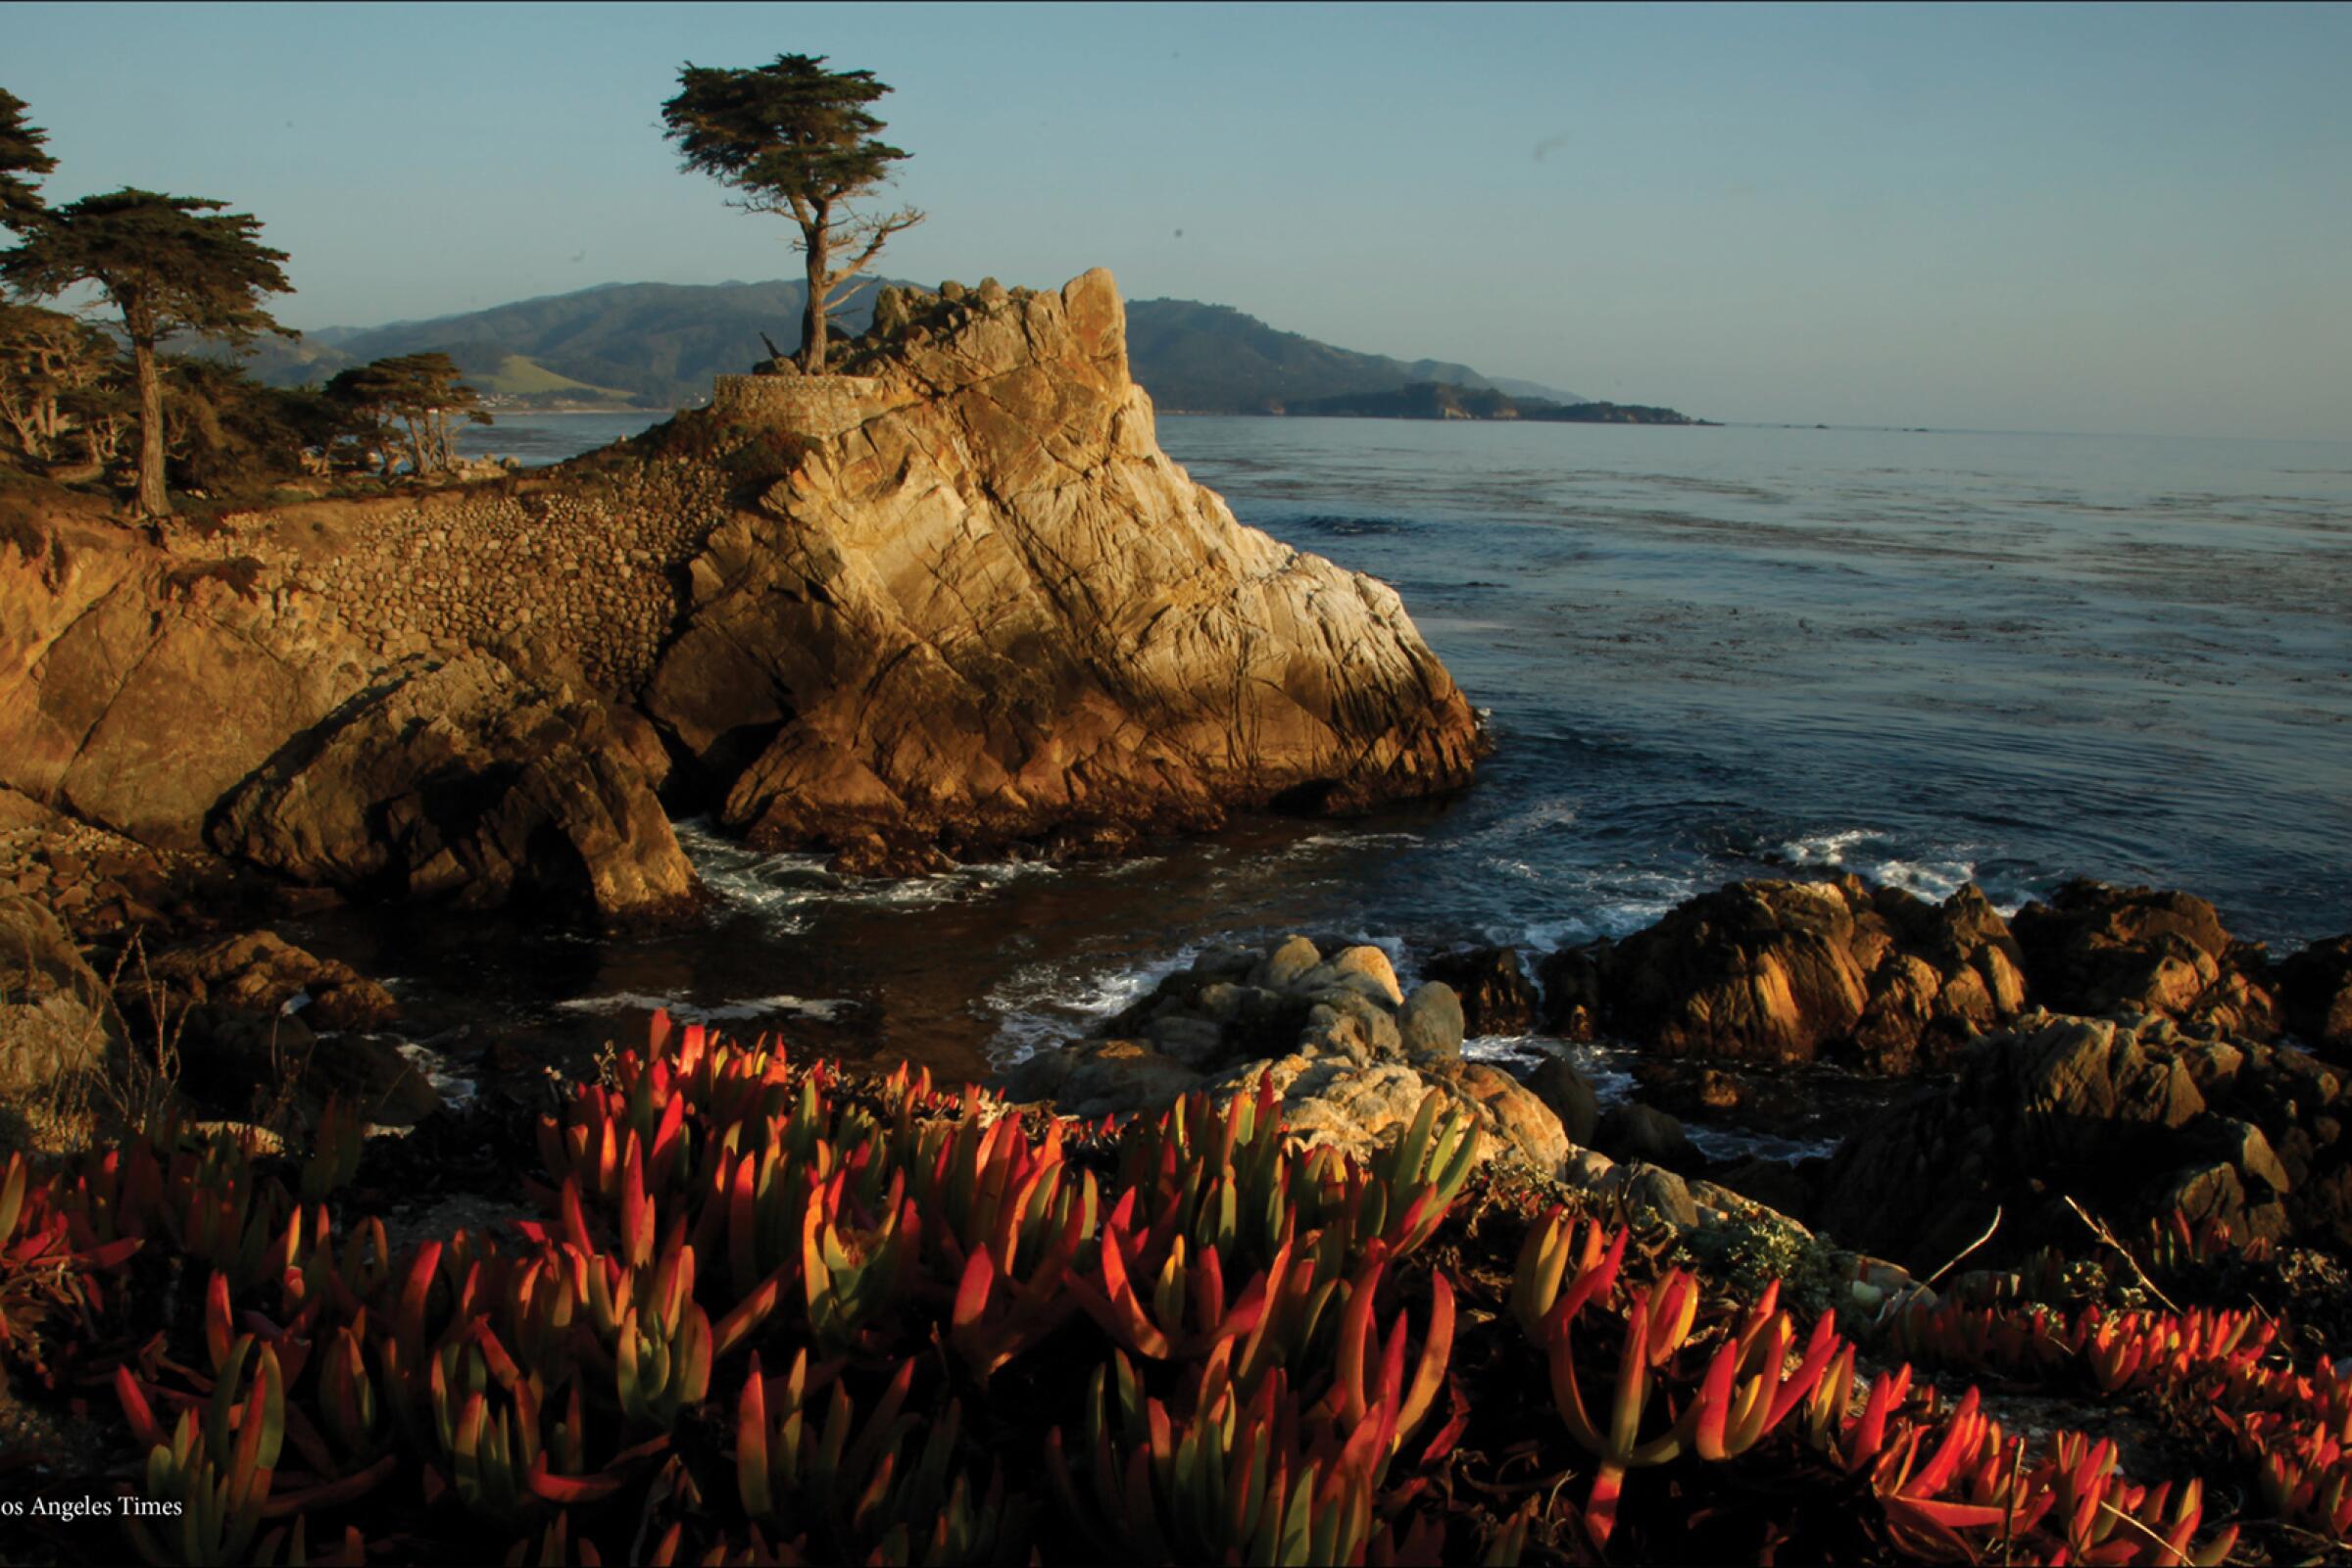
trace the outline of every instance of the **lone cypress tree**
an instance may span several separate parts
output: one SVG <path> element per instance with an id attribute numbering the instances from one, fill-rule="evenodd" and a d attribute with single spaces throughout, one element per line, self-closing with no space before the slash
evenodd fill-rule
<path id="1" fill-rule="evenodd" d="M 892 90 L 866 71 L 827 72 L 822 56 L 783 55 L 767 66 L 743 71 L 683 66 L 679 93 L 662 109 L 668 138 L 678 145 L 686 168 L 711 175 L 740 192 L 735 204 L 748 211 L 788 215 L 798 226 L 808 290 L 799 364 L 809 374 L 824 372 L 827 312 L 832 296 L 875 260 L 890 237 L 921 221 L 924 215 L 910 208 L 860 218 L 843 205 L 882 184 L 907 154 L 876 138 L 886 124 L 864 108 Z M 836 268 L 835 255 L 850 257 Z"/>
<path id="2" fill-rule="evenodd" d="M 161 338 L 181 329 L 241 343 L 264 329 L 293 335 L 262 309 L 260 295 L 292 290 L 280 267 L 287 255 L 259 244 L 260 221 L 249 215 L 220 213 L 225 203 L 126 188 L 50 210 L 35 222 L 25 243 L 0 256 L 0 276 L 27 294 L 51 297 L 84 281 L 97 283 L 121 313 L 133 357 L 142 426 L 136 509 L 146 516 L 168 515 L 163 390 L 157 344 Z"/>

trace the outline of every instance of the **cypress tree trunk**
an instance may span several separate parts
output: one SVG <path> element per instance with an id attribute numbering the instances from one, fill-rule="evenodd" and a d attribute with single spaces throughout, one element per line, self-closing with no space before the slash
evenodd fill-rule
<path id="1" fill-rule="evenodd" d="M 153 327 L 143 330 L 126 320 L 131 336 L 140 402 L 141 441 L 137 474 L 137 511 L 144 516 L 161 517 L 172 514 L 165 480 L 165 434 L 163 399 Z"/>
<path id="2" fill-rule="evenodd" d="M 806 374 L 823 374 L 826 355 L 826 270 L 829 261 L 829 209 L 826 204 L 813 203 L 813 221 L 802 221 L 806 262 L 807 300 L 805 307 L 801 365 Z"/>

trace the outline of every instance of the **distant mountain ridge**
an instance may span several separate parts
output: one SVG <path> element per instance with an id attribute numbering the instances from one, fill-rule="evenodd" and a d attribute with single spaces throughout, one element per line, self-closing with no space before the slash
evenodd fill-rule
<path id="1" fill-rule="evenodd" d="M 388 356 L 432 351 L 449 353 L 480 390 L 513 400 L 671 407 L 707 398 L 715 374 L 743 371 L 763 356 L 762 331 L 789 350 L 797 341 L 805 285 L 796 280 L 700 285 L 614 283 L 433 319 L 318 329 L 293 342 L 266 338 L 247 364 L 259 378 L 279 386 L 325 380 L 341 368 Z M 1301 402 L 1393 391 L 1414 382 L 1439 382 L 1572 404 L 1588 400 L 1535 383 L 1488 377 L 1465 365 L 1430 360 L 1409 362 L 1347 350 L 1276 328 L 1232 307 L 1156 298 L 1127 303 L 1131 372 L 1164 412 L 1277 414 Z M 877 280 L 858 285 L 832 319 L 845 332 L 861 332 L 869 319 Z"/>

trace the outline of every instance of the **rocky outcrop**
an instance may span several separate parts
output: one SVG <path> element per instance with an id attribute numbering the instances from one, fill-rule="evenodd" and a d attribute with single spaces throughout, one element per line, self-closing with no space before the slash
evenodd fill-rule
<path id="1" fill-rule="evenodd" d="M 1976 1046 L 1964 1056 L 1957 1081 L 1883 1117 L 1840 1147 L 1827 1175 L 1817 1222 L 1842 1239 L 1926 1268 L 1940 1264 L 1983 1232 L 1999 1210 L 2003 1250 L 2023 1251 L 2047 1242 L 2078 1250 L 2088 1232 L 2064 1201 L 2070 1196 L 2119 1231 L 2179 1208 L 2227 1220 L 2237 1237 L 2302 1238 L 2352 1245 L 2352 1148 L 2342 1136 L 2349 1097 L 2342 1075 L 2302 1053 L 2151 1016 L 2133 1023 L 2034 1012 Z"/>
<path id="2" fill-rule="evenodd" d="M 67 494 L 0 522 L 0 785 L 44 808 L 171 852 L 215 848 L 297 881 L 486 905 L 555 893 L 609 918 L 674 909 L 691 883 L 653 798 L 674 749 L 691 763 L 679 783 L 761 846 L 829 845 L 857 870 L 905 871 L 1028 840 L 1073 854 L 1118 850 L 1144 829 L 1206 827 L 1242 805 L 1343 810 L 1461 786 L 1485 743 L 1477 718 L 1386 587 L 1243 528 L 1156 448 L 1149 401 L 1127 376 L 1122 306 L 1100 271 L 1059 290 L 899 297 L 836 377 L 725 377 L 710 409 L 541 476 L 237 514 L 214 533 L 158 539 L 106 523 Z"/>
<path id="3" fill-rule="evenodd" d="M 296 881 L 346 890 L 438 895 L 484 906 L 516 895 L 552 895 L 608 916 L 641 916 L 677 907 L 693 882 L 654 793 L 667 758 L 645 720 L 521 675 L 488 653 L 416 654 L 387 665 L 324 599 L 253 558 L 195 560 L 101 524 L 67 518 L 46 522 L 32 548 L 0 549 L 0 783 L 31 809 L 121 835 L 186 867 L 207 847 Z M 78 856 L 63 851 L 86 877 L 128 883 L 121 924 L 151 923 L 150 888 L 167 883 L 136 856 Z M 55 845 L 72 837 L 38 825 L 29 830 Z M 65 885 L 59 898 L 94 901 Z"/>
<path id="4" fill-rule="evenodd" d="M 1795 1064 L 1828 1058 L 1894 1074 L 1945 1059 L 1970 1038 L 2016 1015 L 2026 1000 L 2017 948 L 2000 916 L 1972 885 L 1937 906 L 1850 876 L 1830 882 L 1742 882 L 1689 901 L 1642 933 L 1556 953 L 1543 967 L 1546 1020 L 1571 1039 L 1617 1035 L 1667 1054 Z"/>
<path id="5" fill-rule="evenodd" d="M 164 850 L 199 849 L 206 816 L 220 800 L 282 746 L 365 686 L 368 668 L 318 599 L 265 590 L 252 562 L 192 560 L 146 545 L 124 530 L 60 518 L 41 527 L 36 550 L 0 548 L 0 783 L 53 808 Z"/>
<path id="6" fill-rule="evenodd" d="M 1550 1176 L 1566 1170 L 1575 1152 L 1553 1111 L 1508 1073 L 1460 1058 L 1460 1008 L 1448 987 L 1432 981 L 1403 994 L 1386 953 L 1367 945 L 1341 949 L 1327 958 L 1311 940 L 1296 935 L 1261 954 L 1242 948 L 1213 950 L 1103 1025 L 1103 1036 L 1036 1054 L 1009 1073 L 1005 1092 L 1017 1101 L 1052 1101 L 1063 1114 L 1091 1117 L 1154 1110 L 1195 1090 L 1225 1100 L 1270 1077 L 1283 1102 L 1285 1120 L 1298 1138 L 1364 1157 L 1411 1119 L 1432 1087 L 1472 1111 L 1484 1131 L 1481 1159 L 1507 1152 Z"/>
<path id="7" fill-rule="evenodd" d="M 2029 903 L 2011 923 L 2035 1004 L 2054 1010 L 2102 1014 L 2129 1012 L 2209 1023 L 2232 1033 L 2266 1041 L 2278 1033 L 2280 1021 L 2262 951 L 2231 938 L 2211 903 L 2183 892 L 2118 887 L 2079 878 L 2058 890 L 2047 903 Z"/>
<path id="8" fill-rule="evenodd" d="M 610 919 L 662 913 L 691 902 L 695 881 L 655 792 L 665 761 L 661 747 L 631 715 L 538 686 L 485 655 L 413 668 L 352 702 L 268 761 L 225 804 L 211 835 L 220 850 L 301 881 L 388 895 L 436 897 L 478 907 L 524 897 L 587 905 Z"/>
<path id="9" fill-rule="evenodd" d="M 96 1068 L 121 1037 L 119 1022 L 109 1007 L 107 986 L 89 967 L 58 919 L 43 906 L 23 898 L 0 898 L 0 1102 L 43 1093 L 65 1075 Z"/>
<path id="10" fill-rule="evenodd" d="M 810 413 L 794 377 L 748 378 L 698 419 L 772 440 L 782 470 L 713 532 L 690 569 L 691 610 L 645 690 L 644 705 L 677 746 L 723 788 L 722 820 L 760 846 L 816 845 L 847 851 L 853 865 L 893 866 L 928 844 L 967 854 L 1058 832 L 1086 846 L 1115 846 L 1137 828 L 1209 826 L 1231 808 L 1278 804 L 1337 811 L 1460 786 L 1485 743 L 1476 717 L 1388 587 L 1248 530 L 1156 448 L 1150 402 L 1128 377 L 1122 308 L 1108 274 L 1097 270 L 1053 293 L 992 291 L 894 302 L 883 335 L 855 352 L 824 409 Z"/>
<path id="11" fill-rule="evenodd" d="M 401 1009 L 386 988 L 339 961 L 318 957 L 268 931 L 258 931 L 162 955 L 146 964 L 143 978 L 166 988 L 174 1005 L 222 1004 L 273 1014 L 288 1010 L 288 1003 L 300 1002 L 303 1020 L 315 1031 L 373 1030 L 395 1020 Z"/>

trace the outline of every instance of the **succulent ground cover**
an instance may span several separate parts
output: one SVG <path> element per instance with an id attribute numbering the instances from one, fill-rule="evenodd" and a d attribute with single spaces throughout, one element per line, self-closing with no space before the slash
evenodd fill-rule
<path id="1" fill-rule="evenodd" d="M 1473 1157 L 1473 1126 L 1437 1101 L 1369 1163 L 1289 1146 L 1271 1093 L 1117 1123 L 1060 1121 L 906 1071 L 871 1078 L 658 1021 L 650 1042 L 564 1094 L 523 1144 L 533 1219 L 392 1245 L 355 1118 L 329 1115 L 305 1158 L 255 1158 L 232 1139 L 169 1129 L 58 1166 L 0 1169 L 0 1341 L 15 1396 L 84 1418 L 113 1461 L 74 1484 L 114 1499 L 112 1519 L 9 1518 L 10 1560 L 672 1562 L 1975 1560 L 2175 1564 L 2339 1553 L 2352 1528 L 2352 1393 L 2324 1333 L 2295 1325 L 2298 1262 L 2183 1226 L 2160 1229 L 2095 1265 L 2054 1258 L 1875 1305 L 1802 1256 L 1771 1278 L 1768 1246 L 1730 1262 Z M 2083 1420 L 2012 1432 L 1995 1412 L 2024 1391 L 2056 1392 Z M 0 1509 L 59 1493 L 61 1479 L 24 1461 L 0 1471 Z"/>

